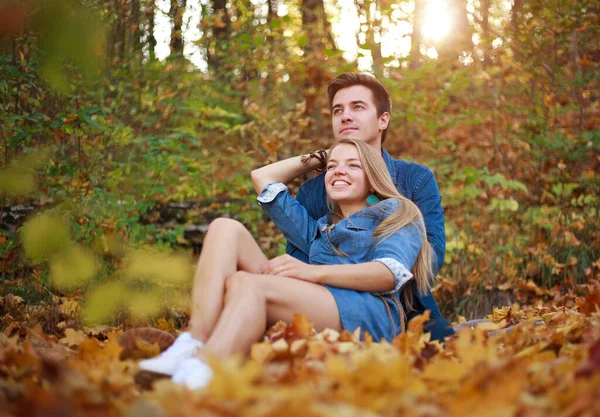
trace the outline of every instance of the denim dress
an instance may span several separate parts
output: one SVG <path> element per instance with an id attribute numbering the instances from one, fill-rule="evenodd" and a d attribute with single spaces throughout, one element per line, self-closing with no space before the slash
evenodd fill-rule
<path id="1" fill-rule="evenodd" d="M 332 225 L 328 215 L 317 220 L 313 219 L 305 208 L 289 194 L 287 187 L 280 182 L 267 185 L 257 199 L 261 206 L 290 242 L 306 255 L 309 264 L 319 265 L 352 264 L 371 262 L 380 262 L 390 269 L 394 277 L 394 288 L 384 292 L 364 292 L 325 285 L 335 299 L 343 328 L 351 332 L 360 327 L 362 332 L 367 331 L 376 342 L 385 339 L 390 341 L 401 332 L 403 320 L 405 316 L 400 297 L 401 289 L 413 276 L 411 270 L 421 248 L 422 234 L 416 225 L 407 225 L 385 239 L 376 240 L 373 235 L 374 230 L 387 216 L 398 210 L 400 202 L 395 199 L 389 199 L 368 207 Z"/>

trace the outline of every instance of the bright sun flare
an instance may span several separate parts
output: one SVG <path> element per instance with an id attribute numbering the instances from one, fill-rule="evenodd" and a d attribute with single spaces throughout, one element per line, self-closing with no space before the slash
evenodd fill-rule
<path id="1" fill-rule="evenodd" d="M 361 24 L 353 0 L 325 0 L 326 6 L 331 15 L 335 16 L 332 20 L 332 29 L 337 42 L 345 57 L 350 60 L 358 59 L 359 69 L 368 70 L 372 64 L 370 56 L 361 56 L 356 41 L 359 28 Z M 434 44 L 448 36 L 452 26 L 452 19 L 448 9 L 447 0 L 426 0 L 425 5 L 422 33 L 425 43 Z M 193 43 L 202 37 L 199 29 L 200 11 L 200 4 L 203 0 L 187 0 L 186 11 L 184 18 L 183 36 L 185 44 L 184 55 L 194 63 L 199 69 L 206 70 L 207 64 L 198 47 Z M 387 34 L 383 37 L 381 45 L 384 57 L 392 55 L 401 56 L 408 56 L 411 46 L 410 35 L 412 31 L 412 26 L 408 21 L 403 20 L 387 27 Z M 156 0 L 156 5 L 162 12 L 156 13 L 154 34 L 157 41 L 156 55 L 160 60 L 165 58 L 170 54 L 169 41 L 171 29 L 168 14 L 170 0 Z M 399 7 L 407 16 L 413 12 L 414 3 L 410 2 L 400 2 Z M 432 58 L 437 57 L 437 52 L 433 46 L 422 48 L 423 53 Z M 287 14 L 287 8 L 283 7 L 278 11 L 280 15 Z M 261 3 L 265 0 L 250 0 L 254 3 Z"/>
<path id="2" fill-rule="evenodd" d="M 426 8 L 422 31 L 424 37 L 429 39 L 435 42 L 439 41 L 447 35 L 451 27 L 451 19 L 448 10 L 448 5 L 446 0 L 428 0 Z"/>

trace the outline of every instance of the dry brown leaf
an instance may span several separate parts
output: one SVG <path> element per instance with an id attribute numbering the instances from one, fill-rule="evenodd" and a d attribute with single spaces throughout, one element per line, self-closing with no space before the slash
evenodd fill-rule
<path id="1" fill-rule="evenodd" d="M 71 328 L 65 329 L 65 338 L 60 339 L 60 343 L 66 346 L 71 347 L 75 347 L 80 346 L 83 342 L 87 340 L 88 338 L 83 332 L 79 330 L 75 330 Z"/>

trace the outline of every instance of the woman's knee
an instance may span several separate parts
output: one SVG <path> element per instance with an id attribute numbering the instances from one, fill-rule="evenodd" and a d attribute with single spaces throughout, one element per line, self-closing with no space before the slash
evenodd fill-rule
<path id="1" fill-rule="evenodd" d="M 226 278 L 225 285 L 225 296 L 226 300 L 231 297 L 241 296 L 244 297 L 258 297 L 263 298 L 258 284 L 258 280 L 254 279 L 253 274 L 243 271 L 238 271 Z"/>
<path id="2" fill-rule="evenodd" d="M 224 231 L 228 231 L 232 230 L 234 231 L 245 230 L 245 226 L 238 221 L 230 218 L 225 217 L 221 217 L 214 220 L 209 224 L 208 233 L 212 234 L 217 233 L 223 233 Z"/>
<path id="3" fill-rule="evenodd" d="M 244 225 L 238 221 L 230 218 L 222 217 L 214 220 L 210 223 L 205 239 L 224 239 L 239 238 L 245 233 L 249 233 Z"/>

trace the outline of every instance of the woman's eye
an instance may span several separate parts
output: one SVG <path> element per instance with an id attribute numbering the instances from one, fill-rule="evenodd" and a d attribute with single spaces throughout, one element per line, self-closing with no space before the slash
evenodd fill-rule
<path id="1" fill-rule="evenodd" d="M 326 169 L 329 171 L 330 170 L 335 169 L 335 165 L 328 165 Z"/>
<path id="2" fill-rule="evenodd" d="M 358 164 L 350 164 L 349 166 L 352 168 L 356 168 L 360 169 L 362 167 Z"/>
<path id="3" fill-rule="evenodd" d="M 353 108 L 358 109 L 363 109 L 364 107 L 362 105 L 358 104 Z"/>
<path id="4" fill-rule="evenodd" d="M 334 115 L 339 115 L 341 113 L 341 109 L 337 108 L 338 109 L 334 109 L 333 112 Z"/>

